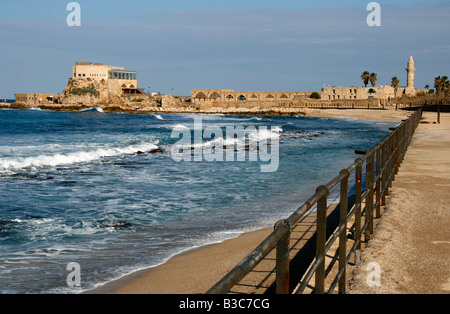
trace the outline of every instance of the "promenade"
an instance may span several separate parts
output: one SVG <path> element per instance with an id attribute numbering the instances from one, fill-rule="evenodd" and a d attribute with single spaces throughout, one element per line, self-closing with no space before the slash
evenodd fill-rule
<path id="1" fill-rule="evenodd" d="M 440 124 L 433 124 L 437 119 L 437 113 L 425 112 L 413 138 L 387 200 L 385 211 L 377 224 L 373 238 L 363 249 L 361 265 L 354 271 L 354 277 L 349 286 L 348 292 L 352 294 L 446 294 L 450 293 L 450 174 L 450 113 L 441 114 Z M 378 263 L 380 271 L 380 285 L 368 285 L 366 280 L 373 281 L 373 273 L 375 269 L 371 263 Z"/>

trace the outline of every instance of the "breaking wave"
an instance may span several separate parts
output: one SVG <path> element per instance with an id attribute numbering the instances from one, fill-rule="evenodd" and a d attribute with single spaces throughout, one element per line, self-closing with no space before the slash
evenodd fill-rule
<path id="1" fill-rule="evenodd" d="M 223 134 L 214 134 L 215 138 L 211 140 L 191 143 L 186 145 L 185 143 L 176 146 L 180 148 L 195 148 L 202 147 L 206 148 L 213 147 L 218 147 L 223 146 L 223 148 L 246 147 L 250 144 L 258 145 L 259 142 L 266 141 L 270 142 L 279 140 L 280 133 L 283 132 L 282 128 L 274 125 L 271 129 L 259 128 L 255 128 L 250 130 L 246 128 L 245 132 L 241 133 L 236 137 L 232 133 L 230 137 L 226 133 L 224 128 L 223 130 Z M 188 129 L 185 125 L 175 125 L 174 129 Z"/>
<path id="2" fill-rule="evenodd" d="M 146 144 L 134 145 L 123 147 L 100 148 L 89 151 L 81 151 L 69 153 L 59 153 L 51 155 L 42 155 L 31 157 L 5 158 L 0 159 L 0 172 L 13 172 L 23 170 L 32 170 L 49 167 L 53 167 L 61 165 L 80 163 L 88 163 L 106 157 L 111 157 L 153 150 L 158 148 L 158 146 L 147 142 Z"/>
<path id="3" fill-rule="evenodd" d="M 90 108 L 79 110 L 79 112 L 95 112 L 104 113 L 104 110 L 102 108 L 98 107 L 92 107 L 94 108 Z"/>

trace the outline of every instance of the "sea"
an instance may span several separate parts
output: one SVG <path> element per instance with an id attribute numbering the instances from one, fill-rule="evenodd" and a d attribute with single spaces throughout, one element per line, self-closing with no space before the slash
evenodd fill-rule
<path id="1" fill-rule="evenodd" d="M 155 114 L 107 113 L 97 107 L 77 112 L 58 112 L 38 110 L 0 110 L 0 294 L 75 294 L 90 290 L 137 271 L 162 264 L 170 258 L 185 251 L 237 237 L 242 233 L 273 226 L 279 219 L 287 218 L 314 193 L 316 188 L 337 176 L 340 170 L 351 165 L 357 157 L 354 150 L 371 148 L 381 141 L 397 123 L 345 118 L 316 118 L 301 116 L 230 115 L 212 114 Z M 226 127 L 239 127 L 266 130 L 267 138 L 277 141 L 267 146 L 266 157 L 270 150 L 278 159 L 277 167 L 267 173 L 262 170 L 268 159 L 258 158 L 211 160 L 181 160 L 174 158 L 174 148 L 181 138 L 179 129 L 192 131 L 192 153 L 199 144 L 206 151 L 226 134 Z M 217 133 L 194 143 L 195 122 L 200 120 L 203 129 L 213 127 Z M 234 153 L 262 149 L 257 145 L 235 145 Z M 231 141 L 244 144 L 249 138 L 236 136 Z M 70 281 L 74 269 L 78 271 L 78 283 Z"/>
<path id="2" fill-rule="evenodd" d="M 9 103 L 11 104 L 15 102 L 15 99 L 12 99 L 0 98 L 0 103 Z"/>

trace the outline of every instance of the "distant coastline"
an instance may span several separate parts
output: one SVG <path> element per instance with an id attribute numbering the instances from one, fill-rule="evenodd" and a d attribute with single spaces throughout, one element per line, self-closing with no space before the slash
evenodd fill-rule
<path id="1" fill-rule="evenodd" d="M 328 103 L 328 102 L 290 107 L 274 106 L 255 106 L 223 107 L 197 106 L 193 105 L 187 106 L 182 106 L 170 104 L 164 105 L 150 105 L 146 104 L 138 105 L 110 104 L 98 104 L 94 105 L 80 104 L 29 104 L 18 102 L 0 102 L 0 109 L 26 110 L 35 109 L 53 111 L 66 111 L 75 112 L 95 108 L 99 108 L 105 112 L 130 113 L 158 113 L 162 114 L 187 113 L 212 114 L 258 115 L 307 115 L 307 112 L 321 110 L 321 111 L 338 110 L 342 111 L 363 110 L 369 111 L 392 110 L 413 106 L 415 107 L 427 102 L 418 96 L 403 103 L 381 106 L 377 104 L 363 104 L 357 105 L 345 103 Z"/>
<path id="2" fill-rule="evenodd" d="M 248 108 L 244 107 L 238 108 L 215 108 L 198 109 L 194 107 L 146 107 L 134 108 L 110 105 L 92 107 L 85 105 L 67 105 L 47 104 L 38 106 L 17 103 L 13 104 L 0 104 L 0 109 L 29 110 L 40 110 L 74 112 L 86 111 L 86 109 L 100 108 L 98 111 L 108 113 L 112 112 L 119 113 L 165 114 L 212 114 L 235 115 L 274 115 L 297 116 L 302 116 L 322 118 L 339 118 L 343 117 L 368 120 L 389 121 L 400 121 L 411 114 L 405 110 L 396 110 L 396 106 L 387 106 L 384 108 L 375 107 L 370 109 L 356 108 L 334 108 L 330 107 L 322 108 L 309 108 L 305 107 L 291 108 L 272 107 L 264 108 Z"/>

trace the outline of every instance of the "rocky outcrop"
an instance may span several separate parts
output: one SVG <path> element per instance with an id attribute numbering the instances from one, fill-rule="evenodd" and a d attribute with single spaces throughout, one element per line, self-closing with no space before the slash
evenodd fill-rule
<path id="1" fill-rule="evenodd" d="M 104 80 L 99 81 L 90 79 L 91 78 L 76 79 L 70 78 L 66 87 L 62 93 L 57 98 L 57 102 L 60 104 L 78 104 L 87 105 L 110 104 L 117 104 L 119 105 L 125 103 L 121 95 L 115 94 L 109 90 L 108 83 Z"/>

